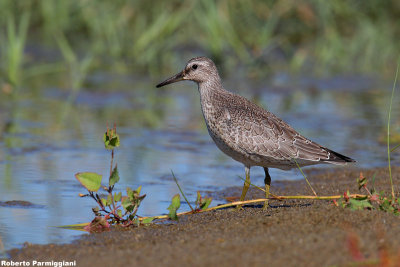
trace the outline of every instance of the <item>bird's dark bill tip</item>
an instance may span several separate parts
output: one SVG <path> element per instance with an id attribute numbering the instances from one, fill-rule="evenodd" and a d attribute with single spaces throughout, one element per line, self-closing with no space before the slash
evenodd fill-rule
<path id="1" fill-rule="evenodd" d="M 164 86 L 170 83 L 167 83 L 167 81 L 163 81 L 165 82 L 162 82 L 156 85 L 156 88 L 159 88 Z"/>
<path id="2" fill-rule="evenodd" d="M 177 74 L 156 85 L 157 88 L 173 83 L 180 81 L 184 80 L 183 79 L 183 72 L 181 72 Z"/>

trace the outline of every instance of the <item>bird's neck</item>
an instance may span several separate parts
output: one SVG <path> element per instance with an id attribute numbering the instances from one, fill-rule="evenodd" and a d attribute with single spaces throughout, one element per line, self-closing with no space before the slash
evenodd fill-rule
<path id="1" fill-rule="evenodd" d="M 206 122 L 206 125 L 208 125 L 210 120 L 214 120 L 213 113 L 218 107 L 218 99 L 227 92 L 223 87 L 220 81 L 214 80 L 213 81 L 209 81 L 200 83 L 198 83 L 198 88 L 200 95 L 200 99 L 202 112 Z"/>
<path id="2" fill-rule="evenodd" d="M 218 76 L 218 79 L 211 79 L 204 82 L 198 83 L 198 88 L 201 98 L 204 99 L 210 97 L 215 93 L 217 93 L 220 91 L 225 91 L 225 90 L 222 85 L 220 80 Z"/>

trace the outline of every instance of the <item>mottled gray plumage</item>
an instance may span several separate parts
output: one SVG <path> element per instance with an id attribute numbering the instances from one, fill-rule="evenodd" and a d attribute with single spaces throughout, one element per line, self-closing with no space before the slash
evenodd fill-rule
<path id="1" fill-rule="evenodd" d="M 345 164 L 354 160 L 324 147 L 302 136 L 289 125 L 275 115 L 251 102 L 245 98 L 225 90 L 222 85 L 216 66 L 211 60 L 205 57 L 198 57 L 190 60 L 183 71 L 161 83 L 157 87 L 182 80 L 189 80 L 197 82 L 201 100 L 201 106 L 208 132 L 220 150 L 229 156 L 245 165 L 246 171 L 246 180 L 249 180 L 249 170 L 251 166 L 263 166 L 267 177 L 265 181 L 269 191 L 270 178 L 268 172 L 268 168 L 277 168 L 285 170 L 297 167 L 296 162 L 301 166 L 323 163 Z M 242 195 L 243 200 L 248 188 L 244 187 Z"/>

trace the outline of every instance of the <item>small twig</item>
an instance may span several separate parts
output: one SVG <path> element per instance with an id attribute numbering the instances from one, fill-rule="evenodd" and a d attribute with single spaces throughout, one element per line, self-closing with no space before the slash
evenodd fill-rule
<path id="1" fill-rule="evenodd" d="M 189 206 L 192 212 L 196 211 L 192 208 L 192 207 L 185 195 L 182 190 L 177 180 L 177 179 L 174 174 L 172 170 L 171 171 L 172 175 L 174 180 L 178 187 L 182 195 Z"/>
<path id="2" fill-rule="evenodd" d="M 316 192 L 315 191 L 311 185 L 307 178 L 303 172 L 300 166 L 296 160 L 297 159 L 293 158 L 298 168 L 305 179 L 307 183 L 311 189 L 314 195 L 317 196 Z"/>
<path id="3" fill-rule="evenodd" d="M 103 210 L 104 208 L 104 206 L 98 194 L 96 192 L 95 198 L 97 202 L 100 206 Z"/>
<path id="4" fill-rule="evenodd" d="M 115 209 L 115 203 L 114 198 L 112 193 L 114 186 L 114 185 L 110 186 L 109 185 L 108 192 L 111 198 L 113 208 Z M 112 175 L 113 163 L 114 154 L 114 150 L 113 148 L 111 154 L 111 159 L 110 174 L 109 181 Z"/>
<path id="5" fill-rule="evenodd" d="M 261 202 L 265 202 L 267 199 L 262 197 L 262 199 L 258 199 L 234 202 L 213 207 L 202 210 L 197 210 L 178 213 L 177 212 L 177 216 L 187 215 L 197 213 L 201 213 L 214 210 L 237 206 L 239 205 L 252 204 Z M 342 195 L 324 196 L 311 196 L 299 195 L 297 196 L 276 196 L 268 198 L 268 200 L 273 200 L 296 199 L 305 199 L 324 200 L 339 199 L 343 197 Z M 138 221 L 142 221 L 148 218 L 152 218 L 155 220 L 169 219 L 169 215 L 160 215 L 158 216 L 138 217 Z M 367 195 L 357 194 L 350 194 L 348 197 L 356 199 L 359 198 L 363 198 L 368 197 Z M 126 224 L 121 224 L 122 226 L 126 227 L 134 223 L 130 221 Z M 84 223 L 78 225 L 83 228 L 91 223 Z"/>
<path id="6" fill-rule="evenodd" d="M 344 196 L 342 195 L 324 196 L 305 196 L 302 195 L 298 196 L 277 196 L 281 199 L 310 199 L 323 200 L 338 199 L 339 199 Z M 366 196 L 367 195 L 359 194 L 350 194 L 349 197 L 352 198 L 365 198 Z M 273 199 L 272 197 L 271 199 Z"/>
<path id="7" fill-rule="evenodd" d="M 112 174 L 113 165 L 114 155 L 114 149 L 112 149 L 111 152 L 111 157 L 110 172 L 110 178 Z"/>
<path id="8" fill-rule="evenodd" d="M 199 213 L 215 210 L 224 208 L 237 206 L 240 205 L 252 204 L 261 202 L 265 202 L 267 200 L 271 200 L 275 199 L 279 200 L 290 199 L 307 199 L 324 200 L 339 199 L 344 196 L 340 195 L 326 196 L 305 196 L 299 195 L 301 196 L 281 196 L 271 197 L 267 199 L 266 198 L 250 200 L 242 201 L 238 201 L 213 207 L 204 210 L 190 211 L 185 212 L 177 213 L 177 216 L 188 215 L 188 214 Z M 349 197 L 352 198 L 363 198 L 367 197 L 366 195 L 358 194 L 350 194 Z M 158 216 L 149 216 L 155 219 L 169 219 L 168 215 L 162 215 Z M 142 217 L 138 219 L 141 221 L 150 217 Z"/>

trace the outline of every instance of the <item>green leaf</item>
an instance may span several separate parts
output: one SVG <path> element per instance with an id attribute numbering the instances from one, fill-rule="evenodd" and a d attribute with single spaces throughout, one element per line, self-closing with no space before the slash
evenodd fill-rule
<path id="1" fill-rule="evenodd" d="M 367 181 L 367 179 L 361 174 L 363 173 L 360 173 L 360 177 L 356 179 L 358 180 L 357 181 L 359 189 L 360 191 L 365 185 L 366 187 Z"/>
<path id="2" fill-rule="evenodd" d="M 103 198 L 101 198 L 101 202 L 104 207 L 109 206 L 107 204 L 107 200 Z"/>
<path id="3" fill-rule="evenodd" d="M 114 200 L 115 202 L 119 202 L 120 201 L 122 196 L 122 192 L 118 192 L 120 193 L 114 193 Z"/>
<path id="4" fill-rule="evenodd" d="M 195 203 L 196 207 L 200 207 L 201 206 L 201 202 L 202 198 L 200 192 L 201 191 L 197 191 L 197 197 Z"/>
<path id="5" fill-rule="evenodd" d="M 119 147 L 120 145 L 119 135 L 117 133 L 112 139 L 111 137 L 110 144 L 111 146 L 115 147 Z"/>
<path id="6" fill-rule="evenodd" d="M 122 217 L 122 212 L 119 208 L 117 211 L 117 215 L 120 217 Z"/>
<path id="7" fill-rule="evenodd" d="M 67 225 L 59 226 L 56 227 L 60 228 L 69 229 L 74 230 L 85 231 L 87 230 L 83 229 L 89 225 L 91 224 L 89 223 L 82 223 L 80 224 Z"/>
<path id="8" fill-rule="evenodd" d="M 169 212 L 168 217 L 173 220 L 178 220 L 177 211 L 180 207 L 180 196 L 181 195 L 177 194 L 172 198 L 172 201 L 169 207 L 168 208 Z"/>
<path id="9" fill-rule="evenodd" d="M 109 130 L 103 135 L 103 139 L 106 150 L 107 149 L 111 150 L 115 148 L 120 146 L 120 141 L 119 136 L 113 129 Z"/>
<path id="10" fill-rule="evenodd" d="M 127 187 L 126 189 L 127 195 L 130 200 L 133 200 L 134 198 L 134 193 L 130 187 Z"/>
<path id="11" fill-rule="evenodd" d="M 370 202 L 366 199 L 358 199 L 350 198 L 349 201 L 349 205 L 350 209 L 355 210 L 362 210 L 368 208 L 368 209 L 372 209 L 373 207 Z"/>
<path id="12" fill-rule="evenodd" d="M 147 225 L 151 223 L 154 219 L 154 217 L 150 217 L 143 219 L 141 222 L 142 224 Z"/>
<path id="13" fill-rule="evenodd" d="M 201 204 L 200 208 L 203 210 L 207 209 L 211 203 L 212 199 L 211 197 L 207 197 L 203 199 Z"/>
<path id="14" fill-rule="evenodd" d="M 112 186 L 118 182 L 120 178 L 119 175 L 117 167 L 117 165 L 116 165 L 112 172 L 110 177 L 109 180 L 109 186 Z"/>
<path id="15" fill-rule="evenodd" d="M 110 193 L 107 197 L 107 206 L 110 206 L 112 203 L 112 197 Z"/>
<path id="16" fill-rule="evenodd" d="M 90 172 L 81 172 L 83 173 L 79 173 L 75 174 L 76 179 L 89 191 L 93 192 L 97 192 L 99 189 L 101 185 L 102 176 L 96 173 Z"/>
<path id="17" fill-rule="evenodd" d="M 395 210 L 396 209 L 392 206 L 391 201 L 390 201 L 386 198 L 385 198 L 379 207 L 382 210 L 388 212 L 394 212 Z"/>
<path id="18" fill-rule="evenodd" d="M 133 206 L 129 197 L 124 196 L 123 198 L 122 196 L 122 199 L 121 204 L 124 209 L 129 212 L 132 212 L 133 210 Z"/>
<path id="19" fill-rule="evenodd" d="M 138 197 L 141 191 L 142 186 L 139 186 L 135 191 L 135 192 L 137 195 Z"/>

